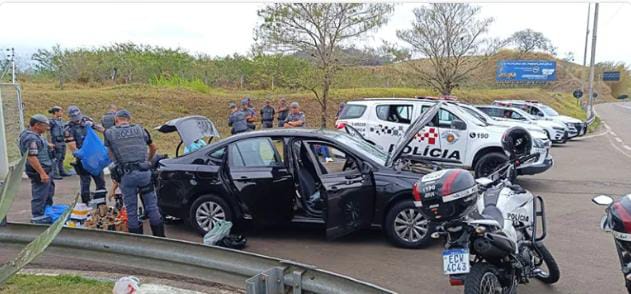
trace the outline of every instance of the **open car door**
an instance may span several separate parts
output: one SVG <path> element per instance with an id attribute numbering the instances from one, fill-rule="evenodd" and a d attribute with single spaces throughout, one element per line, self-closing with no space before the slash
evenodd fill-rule
<path id="1" fill-rule="evenodd" d="M 375 197 L 375 187 L 371 168 L 351 155 L 329 144 L 322 144 L 323 147 L 328 148 L 330 154 L 335 154 L 335 162 L 321 162 L 317 155 L 313 153 L 314 148 L 308 148 L 311 158 L 315 160 L 319 179 L 322 186 L 320 191 L 323 203 L 323 217 L 327 227 L 326 234 L 328 239 L 338 238 L 363 228 L 369 227 L 373 218 Z M 310 142 L 311 147 L 315 146 Z"/>

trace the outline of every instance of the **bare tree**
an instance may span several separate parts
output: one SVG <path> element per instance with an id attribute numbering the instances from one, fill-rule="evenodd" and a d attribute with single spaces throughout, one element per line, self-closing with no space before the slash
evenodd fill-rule
<path id="1" fill-rule="evenodd" d="M 340 47 L 350 40 L 358 38 L 365 33 L 381 26 L 387 22 L 389 16 L 393 10 L 393 6 L 388 4 L 332 3 L 298 3 L 294 4 L 272 4 L 258 11 L 258 15 L 263 19 L 256 31 L 256 42 L 268 51 L 297 51 L 310 52 L 314 64 L 319 72 L 312 74 L 321 79 L 319 85 L 304 82 L 303 87 L 313 92 L 321 107 L 321 127 L 326 127 L 327 100 L 335 72 L 339 69 L 340 61 L 338 57 Z"/>
<path id="2" fill-rule="evenodd" d="M 519 51 L 523 53 L 527 53 L 532 52 L 538 49 L 543 51 L 553 53 L 551 54 L 556 55 L 556 48 L 552 44 L 550 40 L 544 36 L 541 32 L 537 32 L 530 29 L 526 29 L 514 33 L 509 39 L 509 42 L 515 45 Z"/>
<path id="3" fill-rule="evenodd" d="M 419 75 L 421 80 L 444 95 L 450 95 L 453 89 L 457 88 L 461 82 L 465 81 L 470 73 L 484 64 L 487 57 L 494 53 L 502 46 L 503 42 L 495 39 L 483 38 L 493 20 L 492 18 L 479 19 L 480 8 L 469 4 L 453 3 L 438 3 L 414 9 L 415 20 L 412 24 L 412 28 L 407 30 L 398 30 L 397 35 L 400 39 L 411 45 L 415 51 L 419 53 L 429 61 L 431 68 L 424 67 L 420 62 L 411 62 L 410 64 Z"/>

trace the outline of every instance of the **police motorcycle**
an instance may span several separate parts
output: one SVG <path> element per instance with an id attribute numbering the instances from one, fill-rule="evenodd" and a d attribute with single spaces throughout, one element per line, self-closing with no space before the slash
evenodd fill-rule
<path id="1" fill-rule="evenodd" d="M 609 196 L 604 195 L 600 195 L 593 198 L 592 202 L 601 206 L 606 206 L 605 213 L 601 221 L 601 229 L 606 232 L 612 232 L 623 275 L 625 279 L 625 283 L 628 293 L 631 293 L 631 193 L 616 200 Z"/>
<path id="2" fill-rule="evenodd" d="M 423 215 L 437 225 L 438 229 L 431 237 L 435 238 L 446 237 L 442 256 L 444 274 L 448 275 L 452 286 L 464 286 L 464 293 L 470 294 L 485 293 L 515 293 L 518 284 L 525 284 L 534 278 L 548 284 L 557 282 L 560 274 L 559 269 L 553 257 L 542 242 L 546 235 L 545 216 L 543 199 L 515 184 L 511 183 L 509 179 L 519 165 L 536 158 L 540 154 L 530 154 L 532 139 L 527 131 L 520 127 L 512 127 L 503 135 L 502 144 L 509 156 L 509 161 L 500 167 L 488 177 L 475 180 L 468 171 L 461 169 L 446 169 L 423 176 L 414 186 L 413 193 L 415 204 Z"/>

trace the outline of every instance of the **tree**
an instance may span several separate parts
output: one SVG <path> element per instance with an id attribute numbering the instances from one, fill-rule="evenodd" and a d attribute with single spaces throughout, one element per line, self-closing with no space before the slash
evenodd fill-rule
<path id="1" fill-rule="evenodd" d="M 412 46 L 415 51 L 426 57 L 431 67 L 430 69 L 418 62 L 409 63 L 418 74 L 421 80 L 444 95 L 450 95 L 453 89 L 457 88 L 459 84 L 467 79 L 469 74 L 485 63 L 487 58 L 504 44 L 499 40 L 483 38 L 493 20 L 492 18 L 478 19 L 480 8 L 469 4 L 445 3 L 439 3 L 414 9 L 415 20 L 412 24 L 412 28 L 407 30 L 398 30 L 397 35 L 400 39 Z"/>
<path id="2" fill-rule="evenodd" d="M 556 55 L 556 48 L 552 44 L 550 40 L 544 36 L 541 32 L 537 32 L 530 29 L 526 29 L 514 33 L 509 39 L 509 42 L 517 47 L 518 50 L 523 53 L 527 53 L 532 52 L 538 49 Z"/>
<path id="3" fill-rule="evenodd" d="M 303 87 L 313 92 L 321 107 L 321 127 L 326 127 L 327 102 L 330 88 L 335 73 L 340 67 L 339 48 L 345 43 L 385 24 L 394 7 L 388 4 L 332 3 L 298 3 L 294 4 L 271 4 L 257 12 L 262 21 L 256 31 L 256 40 L 259 45 L 269 51 L 286 51 L 295 52 L 299 51 L 310 52 L 311 61 L 319 72 L 312 74 L 320 78 L 319 86 L 309 83 L 304 83 Z"/>

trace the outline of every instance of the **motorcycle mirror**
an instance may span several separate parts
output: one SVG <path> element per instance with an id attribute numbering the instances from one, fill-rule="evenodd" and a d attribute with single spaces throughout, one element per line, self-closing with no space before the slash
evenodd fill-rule
<path id="1" fill-rule="evenodd" d="M 598 205 L 602 206 L 606 206 L 610 205 L 613 201 L 613 198 L 609 197 L 611 196 L 604 195 L 600 195 L 593 198 L 592 197 L 592 202 Z"/>

